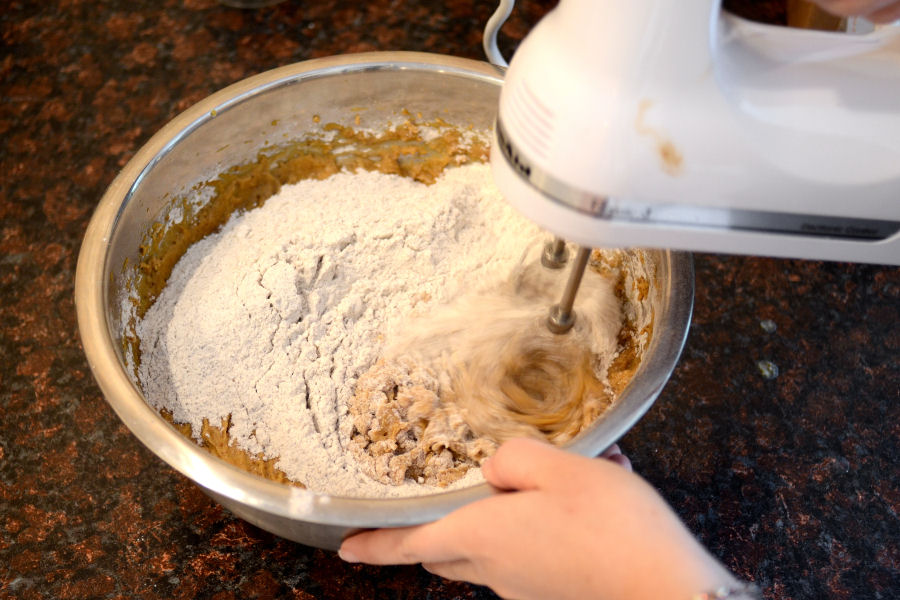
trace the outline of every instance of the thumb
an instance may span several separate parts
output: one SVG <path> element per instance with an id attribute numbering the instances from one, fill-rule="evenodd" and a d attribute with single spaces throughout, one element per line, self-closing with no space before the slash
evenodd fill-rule
<path id="1" fill-rule="evenodd" d="M 534 490 L 548 487 L 561 477 L 563 472 L 570 470 L 569 461 L 575 457 L 547 443 L 529 439 L 513 439 L 502 444 L 495 454 L 482 465 L 482 473 L 491 485 L 502 490 Z"/>

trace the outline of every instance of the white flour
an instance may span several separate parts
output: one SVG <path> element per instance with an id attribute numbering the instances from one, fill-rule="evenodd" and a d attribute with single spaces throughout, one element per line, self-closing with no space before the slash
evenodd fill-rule
<path id="1" fill-rule="evenodd" d="M 193 244 L 176 266 L 163 292 L 136 328 L 142 344 L 139 377 L 148 401 L 158 409 L 167 408 L 177 422 L 189 422 L 198 436 L 204 418 L 215 424 L 231 414 L 230 437 L 247 452 L 278 458 L 277 468 L 314 491 L 347 496 L 407 496 L 431 491 L 415 483 L 394 486 L 377 483 L 361 472 L 344 445 L 349 442 L 351 427 L 347 405 L 358 376 L 371 366 L 403 319 L 468 291 L 475 291 L 508 276 L 526 248 L 542 237 L 538 229 L 513 211 L 494 188 L 488 166 L 479 164 L 450 169 L 431 187 L 406 178 L 374 172 L 340 173 L 324 181 L 310 180 L 286 186 L 260 208 L 233 217 L 220 232 Z M 474 469 L 456 485 L 469 485 L 481 474 Z"/>

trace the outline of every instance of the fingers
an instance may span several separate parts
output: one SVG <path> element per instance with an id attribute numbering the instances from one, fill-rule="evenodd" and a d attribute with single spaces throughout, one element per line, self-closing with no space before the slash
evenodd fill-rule
<path id="1" fill-rule="evenodd" d="M 423 568 L 432 574 L 437 575 L 446 579 L 457 581 L 465 581 L 480 585 L 488 583 L 480 579 L 479 572 L 471 562 L 467 560 L 457 560 L 455 561 L 436 563 L 423 563 Z"/>
<path id="2" fill-rule="evenodd" d="M 494 455 L 482 465 L 482 471 L 487 481 L 493 486 L 503 490 L 517 490 L 522 491 L 540 489 L 545 489 L 554 482 L 569 479 L 575 462 L 561 450 L 541 442 L 525 439 L 514 439 L 503 444 Z M 614 444 L 600 456 L 632 472 L 632 465 L 630 461 L 621 451 L 618 445 Z"/>
<path id="3" fill-rule="evenodd" d="M 341 546 L 340 555 L 346 561 L 381 565 L 424 563 L 441 570 L 439 574 L 449 578 L 457 577 L 471 581 L 473 574 L 463 566 L 484 542 L 480 537 L 484 527 L 472 527 L 478 522 L 493 523 L 504 518 L 498 502 L 500 495 L 473 505 L 469 505 L 438 521 L 420 526 L 364 532 L 347 539 Z M 585 467 L 590 468 L 591 460 L 567 453 L 546 443 L 523 439 L 507 441 L 482 467 L 485 478 L 494 487 L 504 490 L 528 491 L 557 489 L 562 491 L 572 482 L 582 481 Z M 616 463 L 630 471 L 630 462 L 615 444 L 603 455 L 610 461 Z"/>
<path id="4" fill-rule="evenodd" d="M 457 549 L 453 532 L 447 530 L 447 519 L 419 526 L 371 531 L 358 534 L 344 540 L 339 551 L 340 558 L 348 562 L 361 562 L 378 565 L 397 564 L 433 563 L 455 561 L 463 558 L 463 554 Z"/>
<path id="5" fill-rule="evenodd" d="M 629 458 L 623 454 L 618 444 L 613 444 L 612 446 L 602 453 L 600 457 L 608 460 L 620 466 L 629 472 L 633 472 L 632 464 Z"/>
<path id="6" fill-rule="evenodd" d="M 860 15 L 864 10 L 868 8 L 869 0 L 814 0 L 821 8 L 833 14 L 846 17 Z"/>
<path id="7" fill-rule="evenodd" d="M 624 469 L 629 472 L 633 472 L 632 464 L 629 458 L 623 454 L 619 454 L 609 457 L 610 461 L 620 466 Z"/>
<path id="8" fill-rule="evenodd" d="M 504 443 L 491 458 L 482 465 L 482 471 L 487 481 L 495 487 L 504 490 L 533 490 L 546 487 L 550 483 L 559 479 L 560 475 L 559 470 L 567 466 L 562 459 L 567 456 L 564 452 L 545 443 L 527 439 L 515 439 Z"/>
<path id="9" fill-rule="evenodd" d="M 900 19 L 900 1 L 892 5 L 884 7 L 865 16 L 874 23 L 890 23 L 899 19 Z"/>
<path id="10" fill-rule="evenodd" d="M 618 444 L 614 444 L 607 449 L 599 456 L 602 458 L 609 459 L 616 455 L 621 455 L 622 453 L 621 449 Z"/>
<path id="11" fill-rule="evenodd" d="M 821 7 L 834 14 L 847 17 L 854 16 L 862 16 L 874 22 L 890 22 L 900 16 L 900 3 L 896 0 L 816 0 Z"/>

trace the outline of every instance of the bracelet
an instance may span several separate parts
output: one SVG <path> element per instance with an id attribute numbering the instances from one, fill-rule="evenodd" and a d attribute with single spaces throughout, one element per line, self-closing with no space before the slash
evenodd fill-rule
<path id="1" fill-rule="evenodd" d="M 712 591 L 700 593 L 693 596 L 690 600 L 762 600 L 762 595 L 760 589 L 755 585 L 751 583 L 741 583 L 734 585 L 720 587 Z"/>

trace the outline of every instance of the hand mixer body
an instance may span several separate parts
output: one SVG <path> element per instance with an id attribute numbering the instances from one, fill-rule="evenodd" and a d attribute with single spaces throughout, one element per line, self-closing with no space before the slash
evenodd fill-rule
<path id="1" fill-rule="evenodd" d="M 563 238 L 588 246 L 638 246 L 832 260 L 900 264 L 900 30 L 889 28 L 865 35 L 794 30 L 751 23 L 721 12 L 718 0 L 564 0 L 524 40 L 509 67 L 502 92 L 491 159 L 497 185 L 509 201 L 531 219 Z"/>

